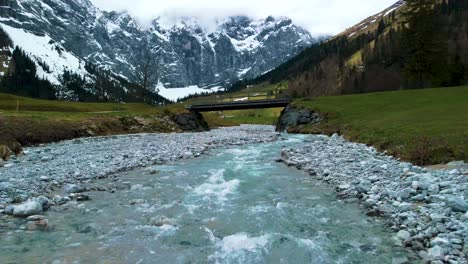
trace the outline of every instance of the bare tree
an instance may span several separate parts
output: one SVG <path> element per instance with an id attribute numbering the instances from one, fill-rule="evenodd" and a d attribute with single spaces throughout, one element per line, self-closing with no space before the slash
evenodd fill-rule
<path id="1" fill-rule="evenodd" d="M 149 41 L 145 39 L 141 41 L 141 44 L 137 52 L 135 65 L 138 83 L 141 86 L 145 89 L 148 90 L 156 85 L 159 77 L 158 67 L 158 60 L 159 48 L 150 45 Z"/>

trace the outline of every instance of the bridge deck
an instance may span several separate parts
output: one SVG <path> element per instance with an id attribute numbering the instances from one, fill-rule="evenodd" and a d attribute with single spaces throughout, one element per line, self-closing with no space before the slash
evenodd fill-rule
<path id="1" fill-rule="evenodd" d="M 232 102 L 221 102 L 200 104 L 190 105 L 186 106 L 186 109 L 199 112 L 219 111 L 230 110 L 238 110 L 253 109 L 270 108 L 285 107 L 292 101 L 289 99 L 266 99 L 264 100 L 255 100 Z"/>

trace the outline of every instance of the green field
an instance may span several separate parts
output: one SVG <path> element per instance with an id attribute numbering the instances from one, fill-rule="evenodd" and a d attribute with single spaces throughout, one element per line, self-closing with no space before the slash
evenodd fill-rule
<path id="1" fill-rule="evenodd" d="M 327 117 L 327 121 L 317 125 L 309 125 L 295 129 L 295 132 L 306 133 L 331 133 L 338 132 L 351 140 L 373 145 L 383 150 L 387 150 L 392 154 L 419 164 L 435 164 L 455 160 L 468 160 L 468 86 L 460 87 L 398 91 L 344 96 L 322 97 L 311 100 L 296 100 L 295 105 L 312 109 L 321 113 Z"/>
<path id="2" fill-rule="evenodd" d="M 205 119 L 211 127 L 228 126 L 238 125 L 243 124 L 255 124 L 272 125 L 276 125 L 277 122 L 283 109 L 284 108 L 272 108 L 270 109 L 246 110 L 225 111 L 221 112 L 216 112 L 202 113 Z"/>
<path id="3" fill-rule="evenodd" d="M 155 107 L 148 104 L 140 103 L 130 103 L 126 104 L 114 103 L 86 103 L 76 102 L 54 101 L 36 99 L 0 93 L 0 113 L 4 116 L 17 116 L 45 118 L 85 118 L 93 116 L 122 116 L 135 115 L 144 116 L 161 115 L 165 111 L 183 111 L 183 106 L 179 104 L 162 107 Z"/>

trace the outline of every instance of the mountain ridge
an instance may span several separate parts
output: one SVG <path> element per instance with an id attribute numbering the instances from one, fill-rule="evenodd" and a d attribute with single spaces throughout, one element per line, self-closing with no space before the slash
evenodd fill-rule
<path id="1" fill-rule="evenodd" d="M 138 62 L 135 54 L 141 46 L 141 42 L 147 41 L 152 48 L 151 52 L 157 58 L 159 87 L 164 89 L 194 86 L 205 88 L 218 87 L 227 87 L 239 79 L 253 78 L 275 67 L 316 41 L 307 31 L 293 24 L 290 19 L 269 17 L 265 19 L 255 20 L 244 16 L 230 17 L 221 22 L 213 33 L 196 24 L 174 25 L 168 28 L 160 24 L 156 17 L 148 28 L 142 27 L 128 12 L 102 11 L 96 7 L 88 0 L 46 0 L 42 1 L 22 0 L 1 0 L 0 5 L 0 23 L 17 45 L 21 46 L 22 39 L 17 37 L 17 29 L 23 29 L 26 33 L 39 37 L 47 37 L 54 41 L 53 45 L 80 61 L 92 63 L 101 69 L 109 71 L 134 83 L 139 78 L 135 72 L 135 66 Z M 60 85 L 57 81 L 57 76 L 51 77 L 44 73 L 44 78 L 48 79 L 56 85 Z M 33 50 L 26 50 L 33 58 L 38 57 L 46 62 L 45 56 L 36 56 Z M 79 68 L 75 67 L 71 70 L 79 73 Z"/>

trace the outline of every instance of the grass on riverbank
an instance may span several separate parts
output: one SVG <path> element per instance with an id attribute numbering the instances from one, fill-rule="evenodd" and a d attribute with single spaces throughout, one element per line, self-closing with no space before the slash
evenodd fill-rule
<path id="1" fill-rule="evenodd" d="M 295 105 L 312 109 L 323 114 L 327 117 L 327 121 L 320 124 L 303 126 L 292 130 L 292 132 L 307 133 L 324 133 L 329 134 L 338 132 L 351 140 L 376 146 L 379 150 L 385 150 L 394 155 L 418 164 L 435 164 L 447 162 L 453 160 L 463 160 L 468 161 L 468 86 L 460 87 L 398 91 L 344 96 L 322 97 L 311 100 L 306 99 L 295 101 Z"/>
<path id="2" fill-rule="evenodd" d="M 268 109 L 244 110 L 240 110 L 217 112 L 213 112 L 203 113 L 204 118 L 211 127 L 232 126 L 243 124 L 253 124 L 272 125 L 276 125 L 277 122 L 283 109 L 284 108 L 272 108 Z"/>
<path id="3" fill-rule="evenodd" d="M 170 121 L 172 116 L 186 112 L 183 106 L 178 104 L 161 107 L 156 107 L 141 103 L 122 104 L 114 103 L 88 103 L 53 101 L 41 100 L 5 94 L 0 94 L 0 146 L 5 145 L 16 152 L 18 145 L 27 146 L 86 136 L 95 136 L 147 132 L 172 132 L 181 130 Z"/>

